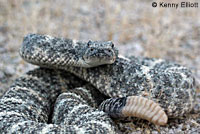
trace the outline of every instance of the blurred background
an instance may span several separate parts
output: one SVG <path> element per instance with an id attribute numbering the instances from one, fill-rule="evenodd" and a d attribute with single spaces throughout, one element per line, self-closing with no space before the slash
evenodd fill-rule
<path id="1" fill-rule="evenodd" d="M 29 33 L 33 33 L 48 34 L 53 36 L 64 37 L 74 39 L 82 40 L 86 41 L 90 39 L 95 40 L 112 40 L 118 48 L 121 54 L 128 56 L 142 56 L 167 59 L 186 66 L 192 70 L 196 78 L 198 92 L 199 92 L 200 74 L 200 1 L 191 0 L 188 2 L 198 2 L 199 6 L 198 8 L 168 8 L 152 7 L 152 0 L 67 0 L 0 0 L 0 97 L 5 92 L 16 78 L 31 69 L 35 68 L 35 66 L 25 63 L 19 56 L 18 51 L 24 36 Z M 199 112 L 200 106 L 200 99 L 197 100 L 196 115 L 191 115 L 181 121 L 177 120 L 167 127 L 162 127 L 161 132 L 165 133 L 171 132 L 175 133 L 184 131 L 187 133 L 192 133 L 200 131 L 200 116 Z M 180 0 L 162 0 L 161 2 L 176 2 L 180 3 Z M 150 129 L 142 129 L 142 132 L 149 133 Z M 134 126 L 134 130 L 141 132 L 141 129 Z M 159 132 L 156 127 L 155 134 Z M 175 123 L 177 127 L 173 127 Z M 161 1 L 153 0 L 157 2 Z"/>
<path id="2" fill-rule="evenodd" d="M 60 36 L 73 39 L 83 40 L 87 41 L 88 39 L 97 40 L 112 40 L 119 49 L 121 54 L 128 56 L 132 55 L 137 56 L 145 56 L 165 59 L 175 61 L 188 67 L 194 72 L 197 83 L 200 83 L 200 8 L 180 8 L 176 9 L 172 8 L 159 8 L 161 7 L 152 8 L 152 0 L 79 0 L 46 0 L 42 1 L 38 0 L 0 0 L 0 87 L 1 95 L 9 87 L 13 80 L 34 67 L 24 62 L 19 56 L 18 51 L 24 36 L 29 33 L 33 33 L 48 34 L 54 36 Z M 171 1 L 163 0 L 165 2 L 181 2 L 178 0 Z"/>

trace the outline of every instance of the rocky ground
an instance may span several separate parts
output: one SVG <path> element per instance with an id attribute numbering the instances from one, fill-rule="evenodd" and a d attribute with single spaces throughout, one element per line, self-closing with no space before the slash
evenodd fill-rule
<path id="1" fill-rule="evenodd" d="M 68 38 L 73 38 L 81 40 L 86 40 L 90 39 L 95 40 L 112 40 L 119 49 L 121 54 L 125 55 L 144 56 L 159 58 L 175 61 L 190 68 L 193 72 L 196 78 L 198 93 L 199 95 L 200 72 L 200 1 L 198 8 L 180 8 L 176 9 L 170 8 L 152 7 L 152 1 L 138 0 L 134 1 L 128 0 L 105 0 L 95 1 L 89 0 L 85 1 L 75 0 L 51 0 L 47 1 L 31 0 L 23 0 L 19 1 L 15 0 L 1 0 L 0 3 L 0 97 L 6 91 L 14 80 L 22 74 L 35 67 L 26 63 L 19 57 L 18 50 L 25 35 L 29 33 L 35 33 L 48 34 L 54 36 L 62 36 Z M 128 124 L 132 133 L 151 133 L 155 134 L 159 133 L 173 133 L 184 134 L 189 133 L 193 134 L 200 133 L 200 94 L 194 111 L 189 115 L 181 119 L 171 120 L 167 127 L 156 128 L 146 123 L 138 125 L 132 123 Z M 168 2 L 164 0 L 160 2 Z M 179 2 L 178 0 L 174 2 Z"/>

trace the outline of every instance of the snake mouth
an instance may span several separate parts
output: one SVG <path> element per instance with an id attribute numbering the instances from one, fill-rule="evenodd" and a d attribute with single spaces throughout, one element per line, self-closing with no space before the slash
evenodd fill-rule
<path id="1" fill-rule="evenodd" d="M 97 54 L 89 55 L 85 55 L 82 57 L 82 61 L 83 60 L 85 65 L 88 67 L 93 67 L 106 64 L 112 64 L 116 61 L 117 57 L 115 54 L 110 55 L 103 53 L 99 53 Z"/>
<path id="2" fill-rule="evenodd" d="M 85 66 L 88 67 L 93 67 L 106 64 L 113 64 L 116 60 L 116 56 L 115 56 L 111 58 L 104 57 L 106 58 L 95 58 L 97 57 L 87 59 L 83 59 L 84 61 Z"/>

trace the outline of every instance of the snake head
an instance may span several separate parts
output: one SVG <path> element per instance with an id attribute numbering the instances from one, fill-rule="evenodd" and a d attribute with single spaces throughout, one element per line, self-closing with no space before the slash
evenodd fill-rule
<path id="1" fill-rule="evenodd" d="M 114 63 L 118 55 L 118 51 L 115 47 L 113 43 L 110 41 L 103 42 L 99 41 L 91 41 L 91 40 L 87 42 L 85 52 L 83 54 L 83 59 L 86 64 L 90 67 L 93 67 L 105 64 L 110 64 Z"/>

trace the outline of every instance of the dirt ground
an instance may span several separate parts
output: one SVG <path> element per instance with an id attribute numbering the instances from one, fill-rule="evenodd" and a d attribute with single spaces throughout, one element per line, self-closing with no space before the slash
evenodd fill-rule
<path id="1" fill-rule="evenodd" d="M 119 49 L 120 53 L 127 56 L 133 55 L 136 56 L 144 56 L 171 60 L 186 66 L 192 70 L 195 76 L 197 85 L 198 93 L 199 95 L 200 79 L 200 1 L 189 0 L 192 2 L 198 2 L 198 8 L 177 8 L 152 7 L 152 1 L 138 0 L 75 0 L 46 0 L 42 1 L 38 0 L 0 0 L 0 97 L 5 92 L 16 78 L 31 69 L 35 68 L 35 66 L 25 63 L 19 56 L 18 51 L 24 36 L 29 33 L 33 33 L 48 34 L 54 36 L 59 36 L 81 40 L 112 40 Z M 144 125 L 143 127 L 136 126 L 132 129 L 132 133 L 176 133 L 180 134 L 193 133 L 195 134 L 200 132 L 200 94 L 195 109 L 192 114 L 188 116 L 183 120 L 176 120 L 174 124 L 154 130 L 150 129 Z M 159 2 L 172 2 L 172 1 L 163 0 L 161 1 L 155 0 L 159 5 Z M 180 0 L 173 0 L 173 2 L 180 3 Z"/>

